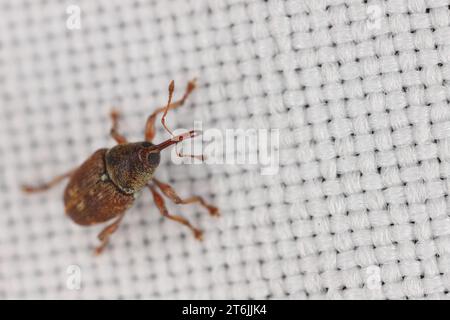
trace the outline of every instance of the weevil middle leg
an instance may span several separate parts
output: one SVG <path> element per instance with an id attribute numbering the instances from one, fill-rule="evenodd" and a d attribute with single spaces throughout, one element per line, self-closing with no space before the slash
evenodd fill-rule
<path id="1" fill-rule="evenodd" d="M 147 186 L 150 190 L 153 196 L 154 201 L 160 212 L 163 216 L 186 226 L 193 232 L 194 236 L 197 240 L 202 240 L 203 233 L 200 229 L 196 228 L 185 218 L 181 216 L 177 215 L 171 215 L 168 211 L 165 204 L 163 197 L 159 194 L 154 186 L 150 185 Z"/>
<path id="2" fill-rule="evenodd" d="M 172 201 L 177 204 L 185 204 L 198 203 L 205 208 L 206 208 L 211 216 L 219 216 L 220 214 L 218 208 L 209 204 L 201 197 L 195 195 L 185 199 L 182 199 L 175 191 L 171 186 L 158 180 L 155 178 L 151 179 L 155 184 L 162 192 L 166 196 Z"/>

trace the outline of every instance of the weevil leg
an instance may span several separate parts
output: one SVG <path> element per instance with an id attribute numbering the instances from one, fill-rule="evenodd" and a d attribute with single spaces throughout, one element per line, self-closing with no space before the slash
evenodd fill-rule
<path id="1" fill-rule="evenodd" d="M 122 144 L 127 143 L 127 139 L 122 135 L 118 132 L 118 122 L 120 115 L 120 113 L 115 109 L 113 109 L 110 114 L 110 115 L 112 122 L 112 126 L 110 132 L 110 133 L 113 138 L 118 144 Z"/>
<path id="2" fill-rule="evenodd" d="M 148 118 L 146 123 L 145 134 L 145 141 L 151 142 L 154 138 L 156 132 L 155 129 L 155 124 L 156 118 L 160 113 L 164 112 L 163 118 L 161 120 L 164 127 L 170 132 L 165 124 L 165 117 L 168 111 L 179 107 L 183 105 L 196 86 L 196 80 L 194 79 L 189 81 L 186 88 L 184 95 L 181 99 L 172 103 L 171 101 L 173 93 L 173 88 L 172 81 L 169 87 L 169 102 L 166 106 L 157 108 Z"/>
<path id="3" fill-rule="evenodd" d="M 187 219 L 178 215 L 170 215 L 165 205 L 165 203 L 163 197 L 155 190 L 157 189 L 150 185 L 148 185 L 148 187 L 152 193 L 154 201 L 160 212 L 163 216 L 167 218 L 182 224 L 186 226 L 193 232 L 194 236 L 197 240 L 202 240 L 202 234 L 203 234 L 201 230 L 194 227 L 191 224 Z"/>
<path id="4" fill-rule="evenodd" d="M 46 191 L 53 187 L 65 179 L 69 177 L 74 173 L 76 169 L 74 169 L 64 174 L 58 176 L 54 178 L 50 181 L 37 186 L 23 185 L 21 188 L 23 192 L 28 193 L 34 193 Z"/>
<path id="5" fill-rule="evenodd" d="M 166 196 L 176 204 L 185 204 L 198 203 L 205 208 L 206 208 L 211 216 L 219 216 L 220 214 L 218 208 L 207 203 L 202 197 L 198 196 L 192 196 L 188 198 L 184 199 L 180 198 L 175 191 L 169 184 L 163 183 L 155 178 L 151 179 L 161 191 Z"/>
<path id="6" fill-rule="evenodd" d="M 112 234 L 117 230 L 124 216 L 124 214 L 122 214 L 116 221 L 111 224 L 107 226 L 99 233 L 98 238 L 101 242 L 101 243 L 95 250 L 95 255 L 97 255 L 101 254 L 108 243 L 111 235 Z"/>

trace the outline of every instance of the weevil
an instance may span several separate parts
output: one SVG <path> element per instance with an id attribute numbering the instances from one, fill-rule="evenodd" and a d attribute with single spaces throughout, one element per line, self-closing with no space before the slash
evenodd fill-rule
<path id="1" fill-rule="evenodd" d="M 194 130 L 175 136 L 167 126 L 165 121 L 168 111 L 182 106 L 195 88 L 195 79 L 188 83 L 184 94 L 180 100 L 172 102 L 174 87 L 174 80 L 169 83 L 169 96 L 167 105 L 156 109 L 147 119 L 145 127 L 145 140 L 141 142 L 130 143 L 118 130 L 119 114 L 117 110 L 112 110 L 111 115 L 112 125 L 110 135 L 118 144 L 110 149 L 103 148 L 96 151 L 80 166 L 62 175 L 56 177 L 47 183 L 37 186 L 23 185 L 22 190 L 27 193 L 33 193 L 45 191 L 68 178 L 69 180 L 64 192 L 65 212 L 76 224 L 87 226 L 106 222 L 115 218 L 114 222 L 106 226 L 98 235 L 100 243 L 95 250 L 95 254 L 100 254 L 109 242 L 111 236 L 118 228 L 128 210 L 133 205 L 138 194 L 143 188 L 148 188 L 160 213 L 165 217 L 187 226 L 198 240 L 202 240 L 202 231 L 194 226 L 184 217 L 177 215 L 170 214 L 167 209 L 163 198 L 159 191 L 176 204 L 184 204 L 197 203 L 206 208 L 210 215 L 219 216 L 218 208 L 208 203 L 201 196 L 192 196 L 183 200 L 170 185 L 155 178 L 154 174 L 160 163 L 160 152 L 170 146 L 175 145 L 184 140 L 196 137 L 200 132 Z M 155 133 L 155 123 L 157 116 L 162 113 L 161 122 L 164 128 L 171 134 L 171 138 L 159 144 L 152 144 Z M 176 153 L 180 156 L 195 156 Z"/>

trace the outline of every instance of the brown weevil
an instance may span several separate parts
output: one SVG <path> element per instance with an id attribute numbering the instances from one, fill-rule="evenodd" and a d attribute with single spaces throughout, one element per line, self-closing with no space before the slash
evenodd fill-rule
<path id="1" fill-rule="evenodd" d="M 98 236 L 101 243 L 95 250 L 95 254 L 100 254 L 107 244 L 111 235 L 116 231 L 126 212 L 133 204 L 139 191 L 146 187 L 150 190 L 157 208 L 163 216 L 180 223 L 190 228 L 196 238 L 202 240 L 202 231 L 196 228 L 186 219 L 180 216 L 170 214 L 167 209 L 163 198 L 158 189 L 167 197 L 177 204 L 187 204 L 197 202 L 208 210 L 211 216 L 219 216 L 218 208 L 207 203 L 199 196 L 193 196 L 186 199 L 180 198 L 171 186 L 156 179 L 154 173 L 160 162 L 160 152 L 166 148 L 187 139 L 197 136 L 200 132 L 194 130 L 175 136 L 168 128 L 165 123 L 165 118 L 169 110 L 182 106 L 195 87 L 195 79 L 188 83 L 185 93 L 179 101 L 171 102 L 175 86 L 172 80 L 169 86 L 169 96 L 167 105 L 156 110 L 148 117 L 145 128 L 145 142 L 129 143 L 124 136 L 118 132 L 118 112 L 114 110 L 111 112 L 112 126 L 110 134 L 118 144 L 110 149 L 101 149 L 96 151 L 79 167 L 55 178 L 48 183 L 38 186 L 23 186 L 23 191 L 30 193 L 45 191 L 69 177 L 69 181 L 64 193 L 65 213 L 76 223 L 84 226 L 102 223 L 117 218 L 114 222 L 103 229 Z M 161 122 L 165 129 L 171 134 L 171 138 L 159 144 L 153 144 L 152 141 L 155 135 L 155 120 L 159 113 L 163 113 Z"/>

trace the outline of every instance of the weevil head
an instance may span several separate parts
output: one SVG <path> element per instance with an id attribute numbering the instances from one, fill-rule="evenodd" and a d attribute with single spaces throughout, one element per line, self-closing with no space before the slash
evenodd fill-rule
<path id="1" fill-rule="evenodd" d="M 120 144 L 107 151 L 105 158 L 105 162 L 108 176 L 117 187 L 126 193 L 133 194 L 140 190 L 152 179 L 153 175 L 160 163 L 160 150 L 153 144 L 149 142 L 141 142 L 135 143 Z"/>
<path id="2" fill-rule="evenodd" d="M 155 147 L 155 145 L 149 142 L 142 142 L 141 144 L 141 148 L 139 152 L 139 157 L 141 162 L 149 169 L 153 169 L 153 173 L 155 171 L 158 166 L 159 166 L 161 157 L 160 155 L 160 151 L 159 149 Z"/>
<path id="3" fill-rule="evenodd" d="M 128 143 L 118 145 L 107 151 L 105 158 L 105 163 L 109 179 L 120 189 L 124 192 L 129 194 L 133 194 L 141 190 L 152 178 L 155 171 L 159 165 L 160 161 L 160 155 L 161 151 L 184 140 L 197 136 L 199 132 L 192 130 L 167 140 L 157 145 L 149 142 Z"/>

